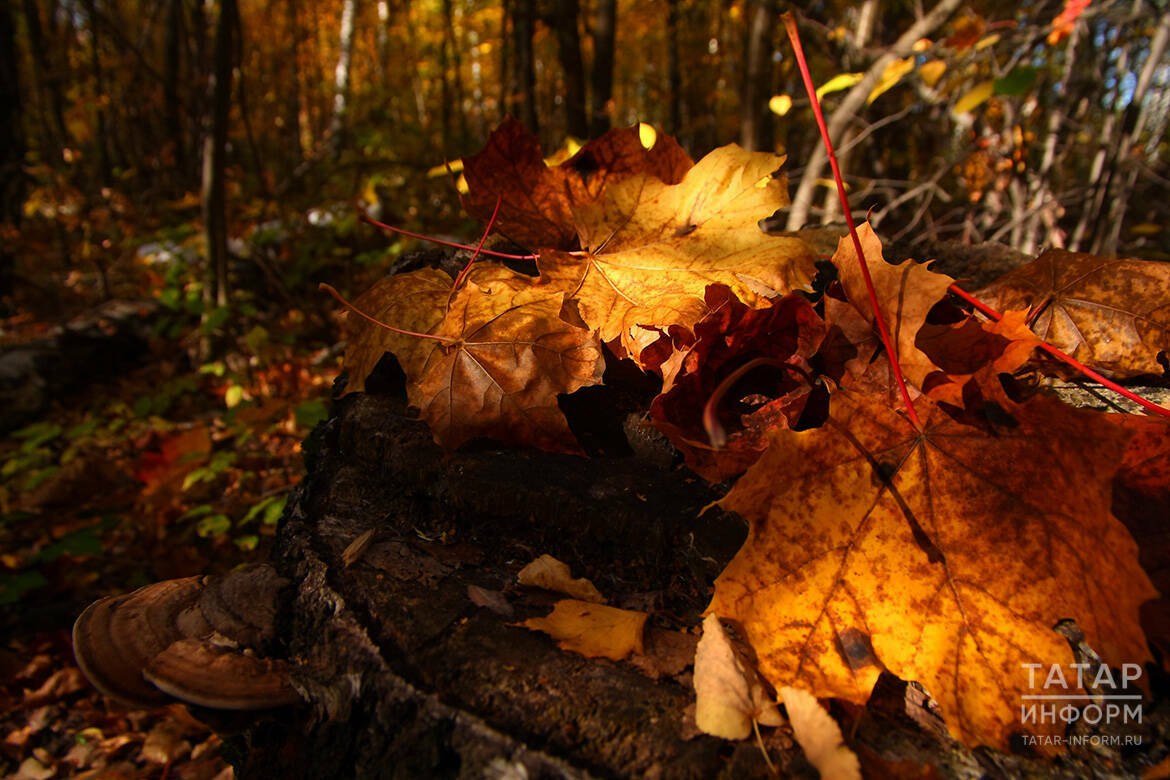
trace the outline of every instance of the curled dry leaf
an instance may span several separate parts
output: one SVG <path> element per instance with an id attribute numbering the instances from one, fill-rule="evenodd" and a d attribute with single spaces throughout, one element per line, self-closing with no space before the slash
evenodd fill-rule
<path id="1" fill-rule="evenodd" d="M 781 700 L 784 704 L 796 740 L 801 746 L 807 759 L 818 771 L 822 780 L 860 780 L 861 774 L 858 758 L 845 744 L 839 727 L 814 696 L 802 689 L 790 687 L 782 687 L 779 692 Z"/>
<path id="2" fill-rule="evenodd" d="M 970 405 L 974 389 L 973 384 L 993 388 L 992 382 L 1001 374 L 1012 374 L 1028 362 L 1040 342 L 1025 324 L 1026 312 L 1009 311 L 997 322 L 984 322 L 968 319 L 955 326 L 932 328 L 928 326 L 921 331 L 917 343 L 942 370 L 927 375 L 922 386 L 933 400 L 961 407 Z"/>
<path id="3" fill-rule="evenodd" d="M 827 425 L 809 432 L 776 431 L 768 450 L 720 504 L 748 519 L 752 528 L 742 549 L 718 579 L 710 611 L 739 620 L 759 656 L 761 673 L 776 684 L 800 685 L 815 695 L 865 703 L 882 669 L 923 684 L 937 702 L 952 734 L 970 744 L 1006 745 L 1011 732 L 1022 728 L 1048 734 L 1055 724 L 1020 724 L 1019 705 L 1029 691 L 1025 663 L 1071 663 L 1069 645 L 1051 628 L 1061 619 L 1075 617 L 1093 647 L 1112 665 L 1144 662 L 1148 648 L 1138 620 L 1139 605 L 1156 594 L 1138 563 L 1135 541 L 1110 512 L 1110 480 L 1122 456 L 1127 435 L 1111 417 L 1067 407 L 1042 395 L 1020 406 L 999 398 L 1002 421 L 993 434 L 954 421 L 924 397 L 915 404 L 924 428 L 919 431 L 879 399 L 838 391 Z M 1043 479 L 1024 464 L 1043 464 Z"/>
<path id="4" fill-rule="evenodd" d="M 863 223 L 857 231 L 882 314 L 904 375 L 907 381 L 920 389 L 926 375 L 937 368 L 915 343 L 918 334 L 932 308 L 946 296 L 947 288 L 954 281 L 951 277 L 928 270 L 925 265 L 908 260 L 896 266 L 883 261 L 881 243 L 868 223 Z M 832 324 L 838 324 L 859 348 L 858 362 L 848 364 L 855 373 L 863 373 L 878 342 L 875 334 L 867 340 L 856 321 L 859 316 L 872 330 L 876 321 L 852 240 L 848 236 L 841 238 L 832 262 L 837 267 L 840 281 L 853 312 L 840 312 L 840 302 L 826 297 L 826 319 Z"/>
<path id="5" fill-rule="evenodd" d="M 789 294 L 760 309 L 752 309 L 740 302 L 725 285 L 711 285 L 705 293 L 709 313 L 694 326 L 694 343 L 681 350 L 681 360 L 665 360 L 664 366 L 678 367 L 675 374 L 667 376 L 663 391 L 650 406 L 651 422 L 684 454 L 688 466 L 709 481 L 718 482 L 745 471 L 766 448 L 769 429 L 788 426 L 799 416 L 809 384 L 800 376 L 807 371 L 807 360 L 817 351 L 826 333 L 825 324 L 802 295 Z M 719 422 L 728 438 L 720 448 L 713 447 L 704 428 L 704 408 L 722 383 L 755 359 L 769 360 L 734 382 L 718 406 Z M 794 367 L 787 370 L 774 364 L 779 362 Z"/>
<path id="6" fill-rule="evenodd" d="M 1165 292 L 1170 286 L 1170 263 L 1140 260 L 1111 259 L 1050 248 L 1030 263 L 1009 273 L 977 293 L 978 298 L 996 310 L 1024 309 L 1037 336 L 1094 369 L 1121 377 L 1163 372 L 1157 354 L 1170 348 L 1170 303 Z"/>
<path id="7" fill-rule="evenodd" d="M 639 326 L 693 325 L 705 312 L 703 293 L 709 284 L 722 283 L 749 306 L 764 306 L 768 298 L 807 287 L 815 271 L 813 251 L 799 238 L 768 236 L 755 224 L 788 203 L 785 178 L 772 176 L 785 158 L 770 153 L 750 152 L 731 144 L 711 152 L 688 171 L 680 183 L 670 185 L 651 175 L 631 176 L 608 187 L 597 200 L 573 206 L 574 220 L 586 253 L 541 251 L 538 263 L 542 280 L 565 292 L 586 324 L 599 330 L 603 342 L 618 339 L 629 354 L 638 355 Z"/>
<path id="8" fill-rule="evenodd" d="M 572 218 L 573 206 L 596 198 L 610 185 L 626 177 L 646 174 L 668 183 L 677 183 L 692 165 L 691 160 L 673 138 L 661 134 L 649 150 L 642 145 L 637 128 L 615 129 L 584 146 L 568 161 L 551 167 L 544 161 L 539 141 L 526 130 L 521 122 L 509 117 L 491 134 L 483 151 L 464 159 L 464 171 L 470 191 L 462 197 L 463 205 L 472 216 L 486 222 L 500 202 L 494 229 L 519 244 L 532 248 L 573 249 L 577 242 L 577 230 Z"/>
<path id="9" fill-rule="evenodd" d="M 737 653 L 719 619 L 714 613 L 708 613 L 703 624 L 703 633 L 696 648 L 694 664 L 694 685 L 696 693 L 695 725 L 703 732 L 726 739 L 743 740 L 752 734 L 752 721 L 769 726 L 777 726 L 783 723 L 778 710 L 765 688 L 755 669 L 748 664 L 746 659 Z"/>
<path id="10" fill-rule="evenodd" d="M 647 613 L 630 611 L 573 599 L 567 599 L 556 602 L 552 613 L 544 617 L 530 619 L 518 625 L 545 633 L 555 640 L 562 649 L 578 653 L 587 657 L 602 657 L 617 661 L 635 653 L 644 653 L 643 635 Z"/>
<path id="11" fill-rule="evenodd" d="M 581 601 L 603 604 L 607 600 L 587 578 L 572 578 L 569 566 L 551 555 L 543 554 L 524 567 L 517 575 L 517 584 L 533 587 L 542 588 L 570 596 Z"/>

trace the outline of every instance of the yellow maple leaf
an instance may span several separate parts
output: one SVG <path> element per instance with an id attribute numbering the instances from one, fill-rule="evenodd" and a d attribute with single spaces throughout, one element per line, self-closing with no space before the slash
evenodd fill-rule
<path id="1" fill-rule="evenodd" d="M 798 238 L 769 236 L 754 225 L 788 203 L 785 178 L 772 176 L 785 158 L 729 145 L 711 152 L 690 169 L 677 185 L 669 185 L 653 175 L 631 176 L 608 187 L 598 199 L 576 205 L 572 212 L 585 253 L 542 251 L 538 263 L 542 281 L 564 291 L 588 327 L 598 329 L 603 342 L 620 338 L 628 352 L 637 355 L 637 326 L 693 325 L 705 312 L 703 293 L 710 283 L 725 283 L 739 299 L 753 306 L 764 306 L 769 298 L 807 286 L 815 271 L 813 250 Z"/>
<path id="2" fill-rule="evenodd" d="M 915 404 L 924 427 L 920 432 L 879 398 L 840 391 L 833 396 L 831 418 L 823 428 L 806 432 L 776 431 L 772 445 L 720 504 L 748 519 L 752 528 L 742 549 L 718 579 L 710 611 L 740 621 L 759 656 L 760 670 L 772 684 L 799 686 L 817 695 L 865 703 L 882 669 L 923 684 L 937 702 L 952 733 L 962 741 L 1004 747 L 1014 730 L 1051 734 L 1064 723 L 1021 723 L 1021 707 L 1031 693 L 1027 664 L 1071 664 L 1073 657 L 1065 639 L 1051 629 L 1060 619 L 1075 618 L 1090 643 L 1108 664 L 1143 663 L 1148 653 L 1138 616 L 1139 605 L 1156 593 L 1138 563 L 1135 541 L 1110 513 L 1110 478 L 1120 460 L 1127 434 L 1107 416 L 1072 409 L 1042 396 L 1020 406 L 1001 398 L 996 435 L 953 420 L 924 398 Z M 1044 463 L 1044 478 L 1019 466 Z"/>

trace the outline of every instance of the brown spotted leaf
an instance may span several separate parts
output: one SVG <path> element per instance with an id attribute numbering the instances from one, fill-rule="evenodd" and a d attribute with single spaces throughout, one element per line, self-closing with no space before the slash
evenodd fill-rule
<path id="1" fill-rule="evenodd" d="M 597 200 L 574 204 L 573 214 L 585 253 L 541 252 L 538 262 L 542 280 L 565 292 L 586 325 L 599 330 L 604 342 L 620 338 L 623 347 L 636 357 L 639 347 L 639 326 L 666 328 L 672 325 L 690 326 L 705 314 L 704 291 L 710 283 L 723 283 L 741 300 L 754 307 L 766 305 L 769 299 L 807 286 L 814 273 L 812 250 L 798 238 L 769 236 L 758 228 L 757 223 L 788 203 L 785 178 L 773 176 L 785 158 L 729 145 L 711 152 L 688 171 L 682 181 L 672 186 L 650 175 L 628 177 L 606 188 Z"/>
<path id="2" fill-rule="evenodd" d="M 760 659 L 760 669 L 773 686 L 796 685 L 817 695 L 865 703 L 881 670 L 922 683 L 937 702 L 953 735 L 968 743 L 1004 747 L 1014 729 L 1050 731 L 1057 726 L 1020 723 L 1021 696 L 1029 694 L 1026 663 L 1069 664 L 1073 659 L 1066 641 L 1051 629 L 1060 620 L 1073 617 L 1108 664 L 1141 663 L 1148 655 L 1137 608 L 1155 592 L 1138 564 L 1135 542 L 1110 511 L 1110 480 L 1122 455 L 1127 434 L 1108 416 L 1077 410 L 1040 396 L 1021 406 L 1002 398 L 1000 423 L 994 436 L 955 421 L 924 397 L 915 404 L 924 427 L 921 433 L 880 399 L 840 391 L 833 396 L 831 418 L 824 427 L 808 432 L 775 431 L 772 445 L 721 503 L 750 521 L 749 539 L 718 580 L 710 611 L 741 622 Z"/>
<path id="3" fill-rule="evenodd" d="M 499 198 L 500 208 L 494 230 L 520 244 L 534 249 L 546 247 L 572 250 L 577 244 L 577 229 L 572 216 L 573 205 L 596 199 L 612 183 L 631 176 L 648 175 L 669 183 L 677 182 L 692 165 L 691 160 L 672 137 L 660 134 L 652 149 L 642 147 L 637 128 L 616 129 L 587 144 L 561 165 L 549 166 L 544 160 L 539 142 L 515 119 L 507 118 L 492 134 L 482 152 L 464 159 L 464 170 L 469 190 L 462 198 L 464 206 L 471 215 L 485 222 L 491 217 Z"/>
<path id="4" fill-rule="evenodd" d="M 1031 263 L 1009 273 L 975 294 L 981 301 L 998 310 L 1027 309 L 1032 328 L 1039 337 L 1091 367 L 1119 377 L 1162 372 L 1157 355 L 1170 347 L 1170 263 L 1140 260 L 1111 259 L 1050 248 Z"/>

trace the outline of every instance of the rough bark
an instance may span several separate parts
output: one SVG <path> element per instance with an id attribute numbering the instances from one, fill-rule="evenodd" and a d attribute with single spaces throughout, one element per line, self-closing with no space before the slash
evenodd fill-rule
<path id="1" fill-rule="evenodd" d="M 592 32 L 593 42 L 593 61 L 591 75 L 591 112 L 590 127 L 591 135 L 595 137 L 600 136 L 610 129 L 611 121 L 609 110 L 609 103 L 612 98 L 616 25 L 616 0 L 598 0 L 596 7 Z"/>

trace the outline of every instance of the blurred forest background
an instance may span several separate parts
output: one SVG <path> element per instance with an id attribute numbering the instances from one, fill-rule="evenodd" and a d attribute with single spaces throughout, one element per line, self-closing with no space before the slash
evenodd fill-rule
<path id="1" fill-rule="evenodd" d="M 322 280 L 356 296 L 419 242 L 362 223 L 361 213 L 408 230 L 467 241 L 483 229 L 460 212 L 458 158 L 476 152 L 504 115 L 517 116 L 561 159 L 584 140 L 638 121 L 675 136 L 695 159 L 727 142 L 784 152 L 795 203 L 772 222 L 787 229 L 842 220 L 817 131 L 773 0 L 0 0 L 0 482 L 0 713 L 0 767 L 16 776 L 213 777 L 226 771 L 214 736 L 179 709 L 131 713 L 93 695 L 71 663 L 67 627 L 88 600 L 159 579 L 223 569 L 265 555 L 287 494 L 303 473 L 299 443 L 327 412 L 328 388 L 340 370 L 336 308 L 316 290 Z M 1025 4 L 978 0 L 864 0 L 801 6 L 801 32 L 858 215 L 923 259 L 945 242 L 1001 242 L 1033 255 L 1046 246 L 1170 261 L 1170 169 L 1166 156 L 1170 103 L 1170 7 L 1165 0 L 1053 0 Z"/>

